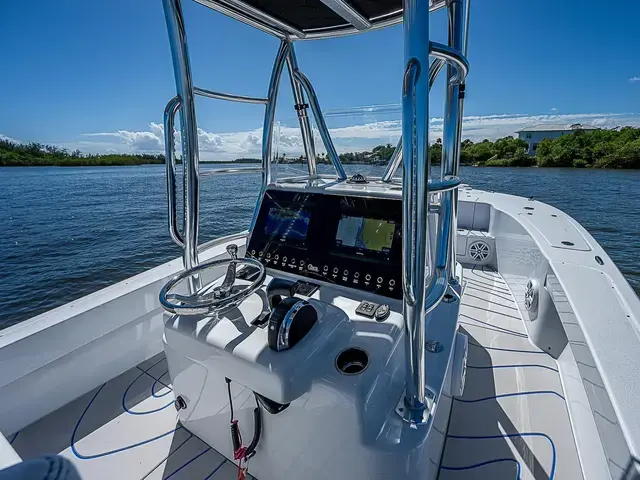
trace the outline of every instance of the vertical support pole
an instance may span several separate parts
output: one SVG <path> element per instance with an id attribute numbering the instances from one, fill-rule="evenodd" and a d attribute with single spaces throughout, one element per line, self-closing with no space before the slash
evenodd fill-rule
<path id="1" fill-rule="evenodd" d="M 429 2 L 421 0 L 405 0 L 403 29 L 404 37 L 405 72 L 403 80 L 402 103 L 403 175 L 403 276 L 406 370 L 407 376 L 403 415 L 405 420 L 414 424 L 424 424 L 428 418 L 426 401 L 425 366 L 425 296 L 428 243 L 428 184 L 430 165 L 428 153 L 428 127 L 429 63 Z"/>
<path id="2" fill-rule="evenodd" d="M 263 127 L 262 150 L 263 184 L 263 189 L 271 182 L 272 148 L 274 120 L 281 76 L 289 47 L 286 41 L 282 40 L 274 62 L 267 95 L 268 101 L 266 105 Z"/>
<path id="3" fill-rule="evenodd" d="M 456 72 L 455 66 L 447 65 L 447 80 L 443 130 L 443 144 L 441 170 L 441 178 L 444 179 L 449 176 L 459 176 L 461 140 L 464 94 L 465 88 L 464 83 L 458 84 L 450 81 Z M 456 243 L 458 200 L 458 190 L 454 189 L 443 193 L 441 205 L 450 205 L 450 220 L 446 226 L 452 230 L 449 234 L 450 240 L 453 244 L 448 250 L 449 254 L 446 259 L 446 268 L 449 273 L 449 283 L 457 284 L 456 273 Z M 463 7 L 462 0 L 448 0 L 447 6 L 448 10 L 448 45 L 452 48 L 462 52 L 465 42 L 465 29 L 463 29 Z"/>
<path id="4" fill-rule="evenodd" d="M 392 181 L 394 175 L 402 162 L 402 152 L 403 148 L 402 137 L 401 135 L 384 172 L 381 178 L 381 181 L 386 183 Z"/>
<path id="5" fill-rule="evenodd" d="M 397 170 L 402 162 L 402 137 L 400 137 L 399 141 L 385 170 L 381 178 L 382 182 L 391 182 Z M 431 64 L 429 70 L 429 90 L 432 87 L 434 82 L 445 63 L 443 59 L 435 59 Z"/>
<path id="6" fill-rule="evenodd" d="M 307 112 L 309 107 L 305 100 L 304 93 L 299 81 L 295 77 L 295 73 L 298 69 L 297 59 L 293 43 L 290 39 L 287 39 L 288 48 L 287 57 L 287 63 L 297 115 L 299 120 L 304 149 L 307 160 L 309 177 L 317 177 L 316 155 L 312 127 Z"/>
<path id="7" fill-rule="evenodd" d="M 185 269 L 190 269 L 198 265 L 197 247 L 198 243 L 199 201 L 199 156 L 196 117 L 193 88 L 184 22 L 180 0 L 163 0 L 163 4 L 172 58 L 177 94 L 180 99 L 181 109 L 181 126 L 182 156 L 185 172 L 185 216 L 184 239 L 184 263 Z M 197 277 L 191 277 L 190 287 L 193 294 L 199 287 Z"/>
<path id="8" fill-rule="evenodd" d="M 284 40 L 282 40 L 273 65 L 267 96 L 268 100 L 265 110 L 265 115 L 263 124 L 262 145 L 262 181 L 261 190 L 253 214 L 249 229 L 249 234 L 247 237 L 247 246 L 249 242 L 261 205 L 261 200 L 266 189 L 272 180 L 272 150 L 274 119 L 281 77 L 289 48 L 289 44 Z"/>
<path id="9" fill-rule="evenodd" d="M 332 140 L 316 95 L 312 85 L 308 78 L 299 70 L 296 70 L 294 74 L 295 79 L 303 89 L 308 97 L 311 109 L 315 118 L 317 127 L 328 156 L 336 171 L 338 180 L 346 180 L 347 177 Z"/>

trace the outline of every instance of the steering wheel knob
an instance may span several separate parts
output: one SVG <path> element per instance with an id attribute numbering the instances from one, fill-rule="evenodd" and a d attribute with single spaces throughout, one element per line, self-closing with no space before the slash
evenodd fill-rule
<path id="1" fill-rule="evenodd" d="M 227 245 L 226 250 L 229 255 L 230 255 L 231 259 L 236 260 L 237 258 L 238 247 L 237 245 L 232 243 L 232 244 Z"/>

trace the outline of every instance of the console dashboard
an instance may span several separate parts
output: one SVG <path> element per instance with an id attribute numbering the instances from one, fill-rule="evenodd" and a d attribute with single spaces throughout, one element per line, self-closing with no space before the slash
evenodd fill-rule
<path id="1" fill-rule="evenodd" d="M 376 293 L 391 298 L 402 299 L 401 281 L 402 255 L 401 234 L 402 208 L 400 199 L 369 198 L 299 191 L 274 190 L 266 190 L 247 250 L 247 255 L 259 259 L 267 268 L 296 274 L 312 280 L 318 280 Z"/>

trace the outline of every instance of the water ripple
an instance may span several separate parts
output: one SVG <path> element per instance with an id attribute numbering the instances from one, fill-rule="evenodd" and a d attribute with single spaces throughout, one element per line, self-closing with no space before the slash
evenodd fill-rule
<path id="1" fill-rule="evenodd" d="M 178 257 L 182 251 L 169 240 L 166 224 L 166 200 L 164 166 L 140 166 L 134 167 L 59 168 L 1 168 L 0 213 L 0 296 L 3 308 L 0 317 L 0 329 L 24 320 Z M 640 272 L 637 265 L 640 257 L 640 198 L 636 193 L 640 184 L 640 171 L 606 171 L 559 169 L 527 169 L 463 168 L 464 181 L 478 188 L 534 197 L 561 209 L 580 221 L 602 245 L 635 289 L 640 293 Z M 256 198 L 259 175 L 204 178 L 201 189 L 201 212 L 200 243 L 247 228 Z M 364 168 L 355 166 L 346 166 L 349 174 Z"/>

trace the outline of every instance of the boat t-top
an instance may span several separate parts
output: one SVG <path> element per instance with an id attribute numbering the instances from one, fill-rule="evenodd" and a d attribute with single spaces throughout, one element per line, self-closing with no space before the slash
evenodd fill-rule
<path id="1" fill-rule="evenodd" d="M 478 190 L 460 182 L 460 158 L 463 108 L 468 70 L 469 1 L 457 0 L 200 0 L 196 2 L 281 40 L 264 98 L 225 93 L 193 85 L 181 0 L 163 0 L 177 92 L 164 111 L 169 235 L 183 251 L 182 257 L 0 332 L 0 466 L 10 472 L 34 459 L 53 454 L 68 459 L 83 479 L 342 479 L 346 480 L 487 479 L 637 479 L 640 448 L 640 301 L 606 252 L 579 223 L 561 211 L 534 199 Z M 398 81 L 402 112 L 402 135 L 382 176 L 346 175 L 310 79 L 300 70 L 295 52 L 298 43 L 362 33 L 402 23 L 405 71 Z M 199 244 L 201 180 L 195 96 L 264 105 L 260 166 L 208 170 L 215 176 L 260 172 L 259 196 L 248 230 Z M 276 104 L 286 66 L 304 151 L 305 174 L 279 176 L 274 145 Z M 446 77 L 441 168 L 432 170 L 429 153 L 429 91 L 438 75 Z M 430 13 L 442 9 L 448 13 L 448 43 L 429 40 Z M 177 160 L 174 122 L 179 112 L 181 163 Z M 331 165 L 318 169 L 319 149 L 324 150 Z"/>

